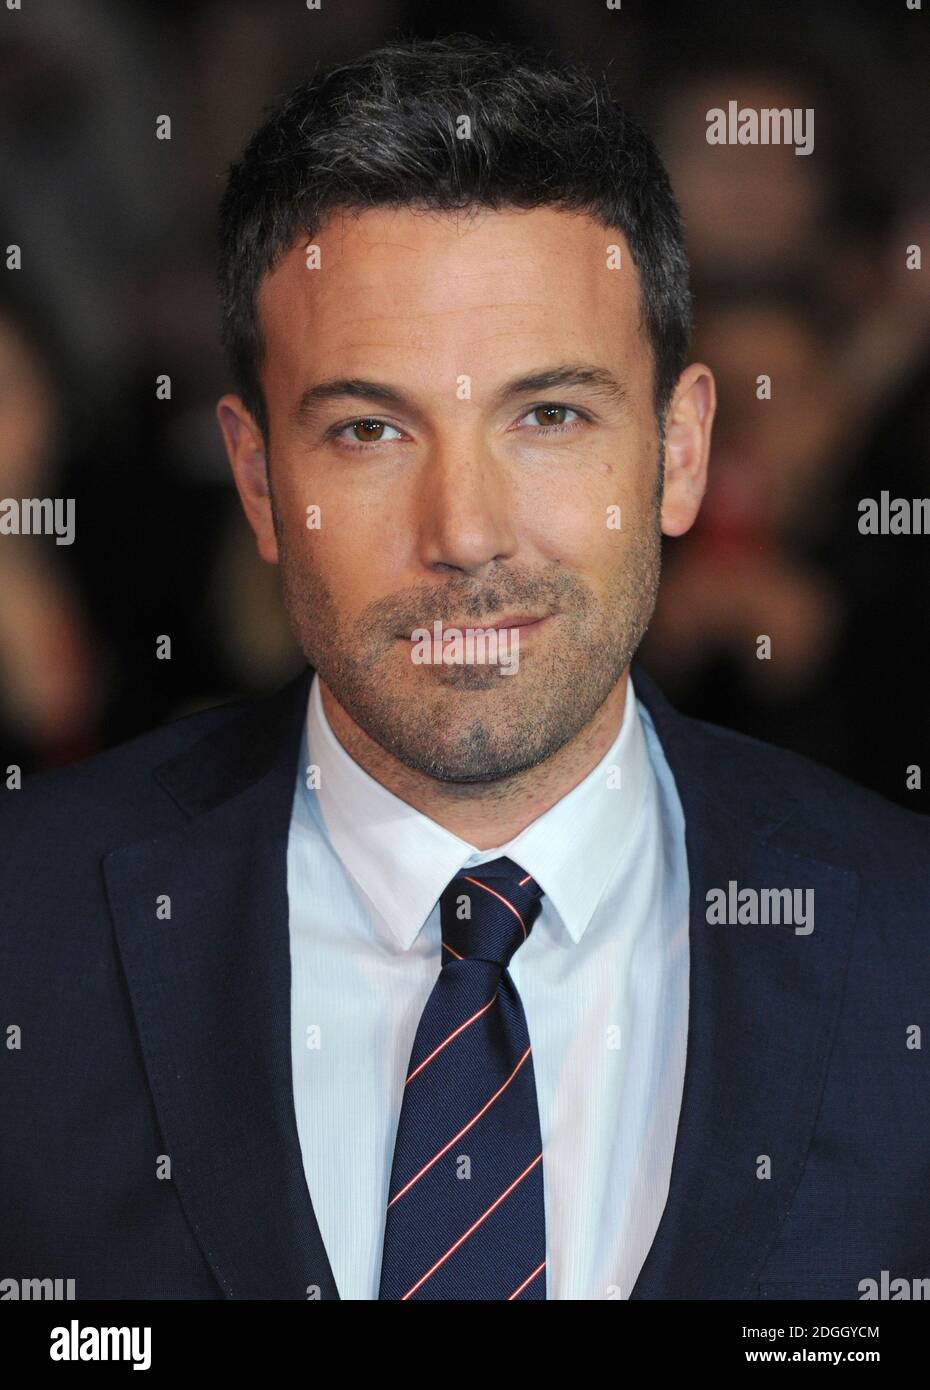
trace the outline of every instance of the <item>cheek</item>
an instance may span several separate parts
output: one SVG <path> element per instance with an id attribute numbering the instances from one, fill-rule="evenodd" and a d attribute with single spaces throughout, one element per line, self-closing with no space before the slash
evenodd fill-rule
<path id="1" fill-rule="evenodd" d="M 275 458 L 272 465 L 272 477 L 275 508 L 292 560 L 301 565 L 308 565 L 324 572 L 334 567 L 338 569 L 341 555 L 354 544 L 355 518 L 352 507 L 341 490 L 315 476 L 303 463 L 289 461 L 286 466 Z"/>
<path id="2" fill-rule="evenodd" d="M 288 531 L 288 566 L 294 576 L 310 589 L 341 623 L 351 623 L 364 614 L 370 605 L 399 586 L 399 581 L 392 584 L 390 567 L 385 555 L 385 539 L 388 528 L 379 520 L 377 525 L 363 525 L 340 504 L 329 505 L 324 501 L 312 504 L 311 527 L 306 526 L 306 514 L 295 507 Z"/>
<path id="3" fill-rule="evenodd" d="M 315 518 L 314 534 L 328 539 L 337 538 L 340 545 L 348 551 L 355 549 L 366 551 L 384 540 L 396 527 L 396 520 L 399 515 L 397 489 L 368 478 L 353 477 L 351 465 L 344 470 L 327 467 L 314 468 L 306 459 L 298 459 L 280 468 L 280 481 L 275 477 L 275 494 L 280 496 L 280 508 L 291 530 L 305 528 L 309 515 Z"/>
<path id="4" fill-rule="evenodd" d="M 525 513 L 527 535 L 531 535 L 541 552 L 581 570 L 615 563 L 617 554 L 627 546 L 629 535 L 651 519 L 653 480 L 651 473 L 647 486 L 641 472 L 605 461 L 592 461 L 573 485 L 562 484 L 544 497 L 535 497 L 531 509 Z"/>

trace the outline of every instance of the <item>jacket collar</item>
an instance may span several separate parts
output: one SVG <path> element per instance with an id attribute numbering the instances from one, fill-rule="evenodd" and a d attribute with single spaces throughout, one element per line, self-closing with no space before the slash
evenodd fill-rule
<path id="1" fill-rule="evenodd" d="M 110 904 L 158 1117 L 181 1202 L 220 1287 L 229 1298 L 339 1298 L 305 1180 L 293 1104 L 290 1025 L 290 977 L 286 853 L 299 747 L 313 670 L 308 667 L 273 696 L 247 706 L 155 770 L 156 779 L 186 815 L 177 830 L 112 851 L 103 860 Z M 775 760 L 761 745 L 680 715 L 635 662 L 635 690 L 651 717 L 683 803 L 690 884 L 690 965 L 688 1043 L 682 1104 L 666 1207 L 631 1298 L 737 1298 L 754 1296 L 753 1284 L 801 1176 L 838 1012 L 859 884 L 822 819 L 809 821 L 789 780 L 790 758 Z M 789 926 L 711 926 L 705 919 L 707 889 L 741 887 L 814 888 L 816 930 L 802 937 Z M 763 1153 L 771 1158 L 772 1178 L 755 1176 Z M 155 904 L 170 899 L 171 919 L 157 919 Z"/>

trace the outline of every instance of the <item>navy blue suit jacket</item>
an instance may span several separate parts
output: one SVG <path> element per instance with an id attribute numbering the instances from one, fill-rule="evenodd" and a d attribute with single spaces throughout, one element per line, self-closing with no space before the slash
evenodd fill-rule
<path id="1" fill-rule="evenodd" d="M 292 1097 L 286 849 L 299 739 L 312 672 L 309 668 L 271 698 L 197 713 L 81 763 L 0 792 L 0 1026 L 0 1278 L 75 1278 L 76 1298 L 339 1298 L 304 1176 Z M 686 1074 L 669 1194 L 658 1232 L 631 1295 L 637 1299 L 858 1298 L 862 1279 L 930 1276 L 930 1066 L 911 1029 L 930 1026 L 930 822 L 806 760 L 677 712 L 636 664 L 636 689 L 652 716 L 684 804 L 691 893 L 691 967 Z M 741 887 L 814 889 L 815 930 L 802 936 L 790 925 L 710 925 L 705 894 L 734 880 Z M 156 915 L 162 895 L 170 896 L 170 921 Z M 162 1155 L 170 1156 L 171 1178 L 158 1177 Z"/>

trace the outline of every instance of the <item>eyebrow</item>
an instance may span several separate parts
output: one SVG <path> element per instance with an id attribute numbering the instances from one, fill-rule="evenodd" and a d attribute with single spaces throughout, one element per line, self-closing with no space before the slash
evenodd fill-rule
<path id="1" fill-rule="evenodd" d="M 519 376 L 502 385 L 494 394 L 492 404 L 496 407 L 522 396 L 563 388 L 582 387 L 594 392 L 617 405 L 624 406 L 628 398 L 626 388 L 609 370 L 592 364 L 569 363 Z M 385 406 L 402 407 L 417 413 L 411 400 L 401 391 L 387 384 L 359 378 L 338 378 L 324 381 L 306 389 L 302 392 L 292 412 L 292 418 L 297 425 L 306 428 L 312 424 L 323 404 L 329 401 L 345 398 L 377 402 Z"/>

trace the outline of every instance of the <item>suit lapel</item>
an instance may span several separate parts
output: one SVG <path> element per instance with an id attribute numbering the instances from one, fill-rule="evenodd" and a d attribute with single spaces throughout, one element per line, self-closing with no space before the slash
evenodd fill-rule
<path id="1" fill-rule="evenodd" d="M 275 696 L 232 718 L 155 773 L 189 818 L 171 833 L 111 852 L 104 860 L 109 899 L 158 1117 L 178 1194 L 196 1238 L 221 1287 L 230 1298 L 307 1299 L 317 1287 L 321 1299 L 339 1298 L 305 1181 L 292 1095 L 289 940 L 286 851 L 300 737 L 312 670 L 308 669 Z M 156 903 L 170 898 L 170 920 L 156 918 Z"/>
<path id="2" fill-rule="evenodd" d="M 754 1280 L 774 1241 L 801 1176 L 816 1117 L 839 1007 L 857 903 L 858 875 L 844 864 L 836 846 L 816 842 L 819 833 L 801 819 L 789 787 L 772 782 L 768 758 L 676 713 L 644 672 L 633 666 L 635 689 L 653 719 L 684 808 L 690 891 L 690 978 L 686 1070 L 668 1199 L 652 1246 L 630 1296 L 649 1299 L 733 1299 L 754 1297 Z M 799 936 L 790 925 L 710 925 L 706 920 L 706 892 L 712 888 L 726 889 L 731 879 L 742 887 L 814 889 L 814 931 Z M 772 1177 L 756 1177 L 758 1156 L 770 1155 Z"/>

